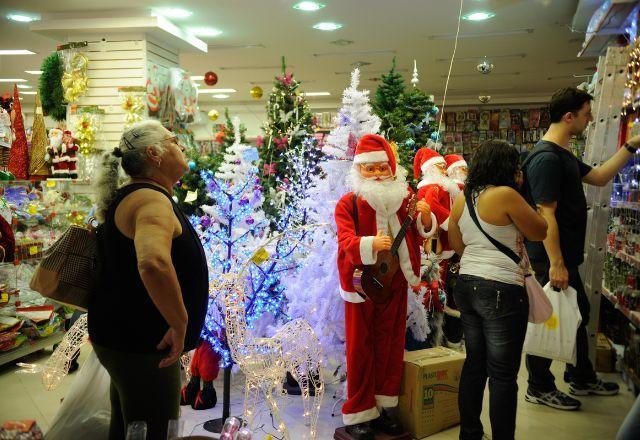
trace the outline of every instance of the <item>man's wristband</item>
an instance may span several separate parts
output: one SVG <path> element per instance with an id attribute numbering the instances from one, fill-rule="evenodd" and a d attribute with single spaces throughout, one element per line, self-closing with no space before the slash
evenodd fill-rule
<path id="1" fill-rule="evenodd" d="M 629 143 L 625 143 L 624 146 L 627 150 L 628 151 L 632 154 L 636 154 L 636 153 L 638 149 L 639 148 L 631 146 Z"/>

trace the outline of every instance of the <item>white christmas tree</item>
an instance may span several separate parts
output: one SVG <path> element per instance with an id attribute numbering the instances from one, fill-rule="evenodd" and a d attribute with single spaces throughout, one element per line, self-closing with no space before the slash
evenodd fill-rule
<path id="1" fill-rule="evenodd" d="M 381 122 L 378 116 L 374 115 L 371 107 L 369 103 L 369 90 L 357 90 L 360 79 L 360 72 L 358 68 L 355 68 L 351 75 L 351 84 L 344 92 L 342 101 L 343 105 L 336 118 L 336 126 L 327 137 L 323 148 L 323 152 L 340 159 L 353 159 L 356 144 L 362 135 L 369 134 L 378 133 Z"/>
<path id="2" fill-rule="evenodd" d="M 249 152 L 255 149 L 249 145 L 241 144 L 240 122 L 238 117 L 233 117 L 234 135 L 234 142 L 226 151 L 223 157 L 223 162 L 215 174 L 215 178 L 228 180 L 235 184 L 240 182 L 245 179 L 250 170 L 254 166 L 251 162 L 252 159 L 257 161 L 257 157 L 245 157 Z"/>

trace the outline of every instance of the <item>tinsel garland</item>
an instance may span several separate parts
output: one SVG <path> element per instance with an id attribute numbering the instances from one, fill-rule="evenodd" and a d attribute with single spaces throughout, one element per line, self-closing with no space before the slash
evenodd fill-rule
<path id="1" fill-rule="evenodd" d="M 97 129 L 94 119 L 94 115 L 90 113 L 84 113 L 79 116 L 76 126 L 75 135 L 79 143 L 79 151 L 83 156 L 87 156 L 94 152 L 94 148 L 95 136 Z"/>
<path id="2" fill-rule="evenodd" d="M 84 54 L 80 53 L 76 53 L 71 60 L 69 64 L 68 69 L 63 75 L 62 80 L 62 85 L 64 92 L 64 97 L 67 102 L 75 102 L 80 97 L 85 94 L 88 88 L 88 84 L 89 80 L 87 76 L 88 60 Z"/>
<path id="3" fill-rule="evenodd" d="M 50 115 L 55 121 L 62 121 L 66 119 L 66 105 L 64 101 L 64 93 L 62 85 L 62 78 L 64 71 L 62 63 L 57 52 L 52 54 L 43 61 L 41 68 L 43 72 L 39 81 L 39 87 L 41 98 L 43 111 L 45 115 Z"/>

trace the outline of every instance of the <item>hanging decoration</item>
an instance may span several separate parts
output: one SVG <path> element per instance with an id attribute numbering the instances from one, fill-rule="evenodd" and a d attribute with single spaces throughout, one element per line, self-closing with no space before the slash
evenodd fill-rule
<path id="1" fill-rule="evenodd" d="M 59 52 L 60 51 L 65 71 L 62 78 L 62 84 L 64 92 L 64 99 L 69 103 L 76 101 L 85 94 L 88 88 L 89 80 L 87 74 L 89 61 L 86 55 L 77 50 L 88 46 L 88 42 L 73 42 L 58 47 Z"/>
<path id="2" fill-rule="evenodd" d="M 219 112 L 215 109 L 211 109 L 207 114 L 209 118 L 211 121 L 215 121 L 217 120 L 219 116 Z"/>
<path id="3" fill-rule="evenodd" d="M 29 169 L 31 176 L 36 176 L 44 178 L 50 175 L 49 167 L 45 159 L 48 142 L 40 97 L 38 92 L 35 97 L 35 110 L 32 131 L 30 162 L 30 167 Z"/>
<path id="4" fill-rule="evenodd" d="M 41 66 L 42 73 L 39 82 L 39 88 L 42 104 L 43 114 L 51 116 L 55 121 L 65 121 L 67 109 L 64 99 L 64 91 L 62 85 L 62 80 L 64 68 L 59 54 L 56 52 L 45 58 Z"/>
<path id="5" fill-rule="evenodd" d="M 263 96 L 263 90 L 262 88 L 258 86 L 255 86 L 250 89 L 250 94 L 253 99 L 258 100 Z"/>
<path id="6" fill-rule="evenodd" d="M 118 89 L 121 101 L 121 107 L 125 112 L 125 128 L 127 128 L 131 125 L 144 119 L 146 107 L 145 101 L 146 93 L 146 87 L 141 87 L 131 86 L 129 87 L 119 87 Z"/>
<path id="7" fill-rule="evenodd" d="M 218 76 L 215 72 L 209 71 L 205 73 L 204 77 L 204 81 L 206 85 L 210 86 L 214 86 L 218 81 Z"/>
<path id="8" fill-rule="evenodd" d="M 78 119 L 75 126 L 75 131 L 74 133 L 79 145 L 79 152 L 86 157 L 96 152 L 95 147 L 94 147 L 97 135 L 101 128 L 104 111 L 94 106 L 81 108 L 78 112 Z"/>

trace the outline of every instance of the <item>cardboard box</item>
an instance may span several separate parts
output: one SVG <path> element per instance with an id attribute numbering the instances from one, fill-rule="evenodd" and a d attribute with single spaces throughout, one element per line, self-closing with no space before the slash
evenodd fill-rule
<path id="1" fill-rule="evenodd" d="M 458 424 L 460 420 L 458 405 L 458 397 L 460 377 L 465 358 L 464 354 L 442 347 L 434 348 L 404 353 L 404 370 L 401 394 L 399 400 L 399 414 L 404 426 L 414 438 L 420 439 Z"/>
<path id="2" fill-rule="evenodd" d="M 596 356 L 595 369 L 597 372 L 610 373 L 615 371 L 615 353 L 607 337 L 601 333 L 597 333 L 596 350 Z"/>

